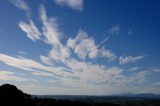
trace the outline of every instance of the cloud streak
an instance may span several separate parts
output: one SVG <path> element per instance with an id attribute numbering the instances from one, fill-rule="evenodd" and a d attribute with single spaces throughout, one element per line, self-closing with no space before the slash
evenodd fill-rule
<path id="1" fill-rule="evenodd" d="M 43 65 L 33 60 L 21 57 L 14 57 L 3 54 L 0 54 L 0 61 L 10 66 L 18 68 L 23 70 L 27 70 L 32 72 L 33 71 L 44 70 L 53 74 L 54 75 L 58 76 L 62 76 L 66 77 L 68 76 L 68 72 L 63 71 L 63 68 L 59 67 L 55 68 L 57 67 L 52 67 Z"/>
<path id="2" fill-rule="evenodd" d="M 41 19 L 43 25 L 42 29 L 43 31 L 43 35 L 44 35 L 46 39 L 45 40 L 46 43 L 53 45 L 60 45 L 61 43 L 60 42 L 60 38 L 61 32 L 59 30 L 56 18 L 53 17 L 49 18 L 47 16 L 44 6 L 41 5 L 39 11 L 40 15 L 40 19 Z"/>
<path id="3" fill-rule="evenodd" d="M 15 5 L 14 6 L 18 7 L 17 8 L 26 12 L 28 17 L 30 17 L 30 9 L 27 3 L 23 0 L 10 0 L 11 3 Z"/>
<path id="4" fill-rule="evenodd" d="M 26 81 L 26 79 L 21 77 L 19 77 L 16 75 L 17 74 L 13 72 L 0 70 L 0 80 L 7 81 L 16 81 L 21 82 Z"/>
<path id="5" fill-rule="evenodd" d="M 119 60 L 120 64 L 125 64 L 129 63 L 136 62 L 139 60 L 143 59 L 145 56 L 124 56 L 126 57 L 120 56 Z"/>
<path id="6" fill-rule="evenodd" d="M 84 0 L 54 0 L 56 4 L 60 5 L 61 6 L 67 6 L 71 8 L 72 9 L 82 11 L 83 7 L 83 4 Z"/>
<path id="7" fill-rule="evenodd" d="M 85 32 L 83 30 L 79 30 L 79 31 L 76 37 L 74 38 L 76 39 L 69 39 L 67 43 L 67 47 L 68 46 L 73 49 L 75 54 L 77 54 L 77 56 L 81 59 L 85 60 L 86 57 L 88 57 L 92 59 L 93 58 L 97 57 L 98 51 L 97 45 L 96 45 L 94 40 L 92 39 L 94 38 L 89 37 L 89 35 Z"/>
<path id="8" fill-rule="evenodd" d="M 117 34 L 118 35 L 119 34 L 121 29 L 119 24 L 112 26 L 109 31 L 110 34 Z"/>
<path id="9" fill-rule="evenodd" d="M 40 32 L 32 20 L 29 20 L 29 24 L 26 23 L 22 21 L 18 22 L 20 23 L 18 24 L 22 31 L 24 31 L 27 35 L 27 37 L 31 39 L 31 40 L 35 42 L 35 41 L 40 39 L 41 32 L 40 34 Z"/>
<path id="10" fill-rule="evenodd" d="M 93 59 L 99 57 L 104 57 L 108 59 L 113 60 L 117 57 L 116 56 L 112 51 L 102 48 L 99 47 L 99 45 L 97 45 L 94 39 L 87 34 L 88 33 L 82 30 L 79 30 L 78 34 L 77 35 L 74 39 L 69 38 L 67 44 L 67 46 L 74 50 L 74 53 L 77 54 L 77 55 L 80 59 L 85 60 L 88 56 L 88 58 Z"/>

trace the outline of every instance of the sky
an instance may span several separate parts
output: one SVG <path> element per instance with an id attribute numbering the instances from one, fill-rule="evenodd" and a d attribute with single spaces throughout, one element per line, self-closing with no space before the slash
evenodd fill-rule
<path id="1" fill-rule="evenodd" d="M 127 93 L 149 93 L 160 94 L 160 33 L 160 0 L 79 0 L 1 0 L 0 3 L 0 85 L 7 83 L 16 85 L 20 89 L 27 93 L 42 95 L 107 95 Z"/>

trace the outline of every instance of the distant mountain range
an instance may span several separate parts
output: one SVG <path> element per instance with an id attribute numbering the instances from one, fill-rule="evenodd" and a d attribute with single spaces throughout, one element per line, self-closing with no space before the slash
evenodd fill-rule
<path id="1" fill-rule="evenodd" d="M 80 99 L 83 100 L 81 99 L 92 98 L 97 98 L 95 99 L 100 98 L 104 98 L 102 99 L 107 98 L 105 99 L 112 98 L 131 98 L 129 99 L 133 98 L 132 99 L 136 98 L 151 99 L 156 99 L 160 100 L 160 95 L 156 94 L 158 95 L 150 93 L 141 93 L 137 94 L 131 93 L 124 93 L 126 94 L 121 94 L 107 95 L 100 96 L 100 95 L 98 96 L 94 95 L 96 96 L 82 95 L 32 95 L 33 97 L 46 98 L 62 99 L 76 100 Z"/>
<path id="2" fill-rule="evenodd" d="M 147 93 L 149 94 L 145 93 L 137 94 L 127 93 L 129 94 L 119 94 L 107 96 L 96 96 L 80 95 L 32 95 L 33 97 L 44 98 L 50 98 L 58 100 L 65 100 L 78 101 L 82 102 L 95 103 L 93 102 L 98 103 L 106 103 L 111 102 L 115 103 L 113 102 L 126 101 L 134 101 L 132 102 L 136 101 L 151 100 L 156 100 L 160 101 L 160 95 L 158 95 Z"/>
<path id="3" fill-rule="evenodd" d="M 118 96 L 129 97 L 137 97 L 150 98 L 155 98 L 160 99 L 160 94 L 146 93 L 141 93 L 137 94 L 131 93 L 127 93 L 123 94 L 116 94 L 111 96 L 116 96 L 120 97 Z"/>

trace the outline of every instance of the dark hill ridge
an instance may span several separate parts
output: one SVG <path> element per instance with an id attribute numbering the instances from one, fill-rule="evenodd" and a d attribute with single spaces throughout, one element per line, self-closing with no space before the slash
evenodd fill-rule
<path id="1" fill-rule="evenodd" d="M 19 106 L 21 105 L 22 106 L 28 106 L 26 105 L 30 106 L 33 106 L 31 101 L 31 95 L 24 93 L 15 86 L 13 85 L 7 84 L 3 84 L 5 85 L 0 86 L 0 106 L 12 106 L 10 105 Z"/>
<path id="2" fill-rule="evenodd" d="M 28 94 L 24 93 L 15 86 L 13 85 L 7 84 L 3 84 L 5 85 L 0 86 L 0 95 L 1 93 L 0 98 L 3 99 L 1 98 L 6 99 L 19 99 L 17 100 L 22 99 L 28 98 L 32 97 Z"/>

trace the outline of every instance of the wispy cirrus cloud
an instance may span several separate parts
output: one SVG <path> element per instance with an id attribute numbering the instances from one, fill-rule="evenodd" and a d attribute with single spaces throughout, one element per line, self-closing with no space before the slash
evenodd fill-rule
<path id="1" fill-rule="evenodd" d="M 130 71 L 135 71 L 139 69 L 139 67 L 133 67 L 128 70 Z"/>
<path id="2" fill-rule="evenodd" d="M 42 76 L 51 77 L 54 75 L 52 73 L 42 72 L 32 72 L 32 75 L 38 76 Z"/>
<path id="3" fill-rule="evenodd" d="M 21 10 L 25 11 L 26 12 L 28 17 L 30 17 L 30 9 L 28 5 L 25 1 L 26 0 L 10 0 L 11 3 L 15 5 L 15 6 Z"/>
<path id="4" fill-rule="evenodd" d="M 33 60 L 25 58 L 15 57 L 9 56 L 4 54 L 0 54 L 0 62 L 2 62 L 7 65 L 24 70 L 29 71 L 35 76 L 42 76 L 46 77 L 58 78 L 64 86 L 76 87 L 80 87 L 81 85 L 75 83 L 78 82 L 85 85 L 89 84 L 96 87 L 96 84 L 105 83 L 105 81 L 107 85 L 120 86 L 125 85 L 131 83 L 129 82 L 138 83 L 134 80 L 138 80 L 141 81 L 142 79 L 141 75 L 139 74 L 137 74 L 134 76 L 127 77 L 122 74 L 123 72 L 123 70 L 117 67 L 113 67 L 109 68 L 105 67 L 106 66 L 96 64 L 83 62 L 84 61 L 79 61 L 75 59 L 73 59 L 66 61 L 65 65 L 66 64 L 68 68 L 62 67 L 48 66 L 43 65 Z M 84 88 L 83 89 L 86 87 L 84 86 L 83 85 Z M 65 71 L 68 70 L 68 72 Z"/>
<path id="5" fill-rule="evenodd" d="M 71 8 L 72 9 L 79 10 L 80 12 L 83 8 L 83 4 L 84 0 L 54 0 L 56 4 L 63 6 L 67 6 Z"/>
<path id="6" fill-rule="evenodd" d="M 43 34 L 45 37 L 45 43 L 47 43 L 53 45 L 61 45 L 60 40 L 61 33 L 58 26 L 57 19 L 54 17 L 48 18 L 46 12 L 45 7 L 42 5 L 41 4 L 39 11 L 40 15 L 40 19 L 41 19 L 43 25 L 42 30 L 43 30 Z"/>
<path id="7" fill-rule="evenodd" d="M 119 69 L 117 68 L 115 68 L 115 71 L 111 71 L 110 69 L 105 69 L 103 66 L 95 65 L 91 63 L 87 63 L 81 62 L 77 60 L 73 59 L 71 61 L 67 61 L 65 64 L 70 68 L 68 69 L 64 67 L 56 67 L 58 68 L 51 66 L 46 66 L 39 63 L 33 60 L 25 58 L 19 57 L 14 57 L 3 54 L 0 54 L 0 62 L 2 62 L 10 66 L 24 70 L 29 71 L 34 75 L 39 76 L 47 76 L 58 77 L 61 81 L 63 78 L 63 82 L 65 82 L 65 80 L 69 79 L 73 81 L 79 81 L 85 83 L 89 82 L 88 81 L 94 82 L 96 81 L 98 83 L 103 82 L 109 78 L 112 78 L 109 76 L 113 74 L 117 71 L 119 74 Z M 73 79 L 76 77 L 82 80 Z M 72 72 L 67 72 L 64 70 L 68 70 Z M 105 73 L 108 72 L 105 70 L 108 70 L 109 73 Z M 90 78 L 93 77 L 94 75 L 94 79 L 92 78 Z M 44 71 L 39 71 L 42 70 Z M 90 75 L 91 77 L 89 77 Z M 70 84 L 69 86 L 71 86 Z M 73 84 L 72 86 L 74 86 Z M 102 71 L 99 71 L 100 70 Z"/>
<path id="8" fill-rule="evenodd" d="M 32 20 L 29 20 L 29 24 L 26 23 L 22 21 L 18 22 L 20 23 L 18 24 L 22 31 L 23 31 L 28 35 L 26 36 L 32 40 L 32 41 L 36 41 L 36 40 L 40 39 L 41 32 L 40 34 L 40 32 Z"/>
<path id="9" fill-rule="evenodd" d="M 22 55 L 28 54 L 24 51 L 21 50 L 17 52 Z"/>
<path id="10" fill-rule="evenodd" d="M 28 5 L 25 0 L 10 0 L 11 3 L 15 5 L 18 9 L 25 11 L 27 14 L 27 18 L 29 19 L 29 23 L 23 22 L 25 21 L 20 21 L 18 24 L 18 25 L 21 29 L 23 31 L 26 33 L 27 33 L 27 37 L 31 39 L 32 41 L 36 41 L 36 40 L 40 39 L 41 32 L 40 32 L 35 24 L 31 18 L 31 10 L 29 6 Z"/>
<path id="11" fill-rule="evenodd" d="M 160 68 L 158 67 L 150 67 L 146 70 L 153 72 L 160 72 Z"/>
<path id="12" fill-rule="evenodd" d="M 62 44 L 61 41 L 61 32 L 58 26 L 58 24 L 55 18 L 54 17 L 48 18 L 44 7 L 42 5 L 40 8 L 40 14 L 41 20 L 43 24 L 43 35 L 45 36 L 45 40 L 44 42 L 51 45 L 52 47 L 52 49 L 49 53 L 49 57 L 57 61 L 61 61 L 63 62 L 73 54 L 77 55 L 80 59 L 85 60 L 87 57 L 91 59 L 96 58 L 99 56 L 102 56 L 110 59 L 113 60 L 116 58 L 115 54 L 109 50 L 103 49 L 98 46 L 93 38 L 89 36 L 86 32 L 80 29 L 77 34 L 75 38 L 69 38 L 67 42 L 67 44 Z M 72 54 L 70 49 L 71 49 L 74 51 Z"/>
<path id="13" fill-rule="evenodd" d="M 85 31 L 81 30 L 80 29 L 77 35 L 74 39 L 69 38 L 67 44 L 67 46 L 74 50 L 74 53 L 77 54 L 77 55 L 80 59 L 85 60 L 87 57 L 91 59 L 99 57 L 104 57 L 108 59 L 113 60 L 117 57 L 116 56 L 112 51 L 102 48 L 97 44 L 96 44 L 95 40 L 91 37 L 89 37 L 89 36 Z"/>
<path id="14" fill-rule="evenodd" d="M 114 52 L 113 52 L 110 50 L 108 50 L 103 48 L 99 50 L 100 55 L 99 53 L 99 55 L 103 57 L 109 59 L 107 60 L 112 61 L 116 59 L 117 57 Z"/>
<path id="15" fill-rule="evenodd" d="M 21 57 L 15 57 L 3 54 L 0 54 L 0 61 L 8 65 L 19 69 L 31 71 L 31 72 L 34 71 L 46 70 L 48 72 L 53 74 L 54 75 L 67 77 L 68 76 L 67 73 L 69 72 L 64 71 L 62 67 L 59 67 L 55 68 L 57 67 L 52 67 L 43 65 L 38 62 L 27 58 Z"/>
<path id="16" fill-rule="evenodd" d="M 16 81 L 21 82 L 26 81 L 26 79 L 22 77 L 17 76 L 16 73 L 8 71 L 0 70 L 0 80 L 9 81 L 9 80 L 12 81 Z"/>
<path id="17" fill-rule="evenodd" d="M 85 31 L 81 30 L 80 29 L 76 37 L 74 38 L 76 39 L 69 39 L 67 43 L 67 46 L 73 49 L 75 53 L 79 58 L 85 60 L 86 57 L 88 57 L 92 59 L 93 58 L 97 57 L 98 53 L 98 49 L 96 44 L 95 43 L 95 42 L 92 37 L 89 37 L 89 36 Z"/>
<path id="18" fill-rule="evenodd" d="M 44 6 L 41 5 L 40 9 L 39 12 L 40 10 L 40 15 L 43 26 L 42 29 L 43 27 L 43 34 L 45 37 L 45 38 L 44 42 L 51 45 L 52 47 L 52 48 L 49 53 L 48 56 L 53 59 L 57 61 L 63 61 L 70 56 L 69 50 L 66 46 L 61 43 L 61 32 L 58 26 L 58 24 L 56 20 L 57 19 L 53 17 L 49 18 L 47 16 L 46 11 L 44 7 Z"/>
<path id="19" fill-rule="evenodd" d="M 47 65 L 53 65 L 52 61 L 53 60 L 48 57 L 41 55 L 40 54 L 40 58 L 43 63 Z"/>
<path id="20" fill-rule="evenodd" d="M 136 62 L 139 60 L 143 59 L 145 56 L 120 56 L 119 60 L 120 64 L 125 64 L 129 63 Z"/>
<path id="21" fill-rule="evenodd" d="M 109 33 L 112 34 L 119 34 L 121 29 L 120 26 L 120 24 L 118 24 L 113 26 L 109 29 Z"/>

